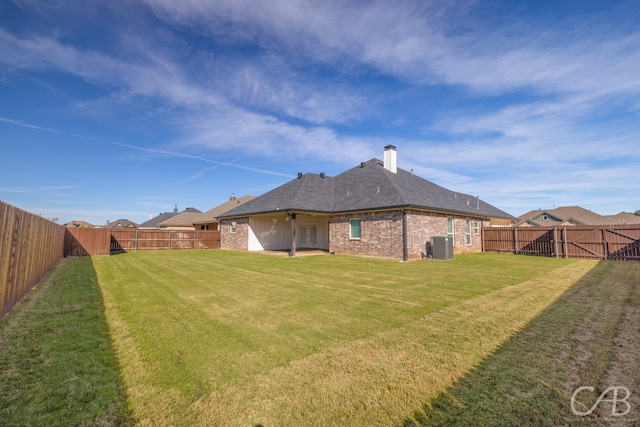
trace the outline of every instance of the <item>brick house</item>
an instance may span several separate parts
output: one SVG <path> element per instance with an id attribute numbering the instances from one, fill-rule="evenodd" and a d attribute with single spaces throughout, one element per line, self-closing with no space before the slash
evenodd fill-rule
<path id="1" fill-rule="evenodd" d="M 396 147 L 389 145 L 385 147 L 384 162 L 374 158 L 334 177 L 314 173 L 298 174 L 297 178 L 219 216 L 222 248 L 253 251 L 268 250 L 287 250 L 294 256 L 297 249 L 314 248 L 342 254 L 391 258 L 404 260 L 421 258 L 433 236 L 448 236 L 453 238 L 455 253 L 481 251 L 481 227 L 492 225 L 510 225 L 515 217 L 475 197 L 451 191 L 397 167 Z"/>

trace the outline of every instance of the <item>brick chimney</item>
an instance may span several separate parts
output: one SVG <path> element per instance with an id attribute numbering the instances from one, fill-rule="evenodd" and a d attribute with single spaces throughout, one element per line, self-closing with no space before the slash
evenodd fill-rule
<path id="1" fill-rule="evenodd" d="M 384 153 L 384 168 L 393 173 L 397 173 L 397 154 L 395 146 L 389 144 L 383 148 L 385 149 Z"/>

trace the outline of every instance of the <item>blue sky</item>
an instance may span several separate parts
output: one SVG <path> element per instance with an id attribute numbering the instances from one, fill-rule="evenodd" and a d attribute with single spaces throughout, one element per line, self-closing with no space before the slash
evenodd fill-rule
<path id="1" fill-rule="evenodd" d="M 606 215 L 640 208 L 640 2 L 605 1 L 331 1 L 77 0 L 16 0 L 0 2 L 0 200 L 59 221 L 85 220 L 98 225 L 124 217 L 140 223 L 158 213 L 192 206 L 205 211 L 229 199 L 230 193 L 259 195 L 294 178 L 299 171 L 336 175 L 373 157 L 382 158 L 384 145 L 393 144 L 398 148 L 398 166 L 450 189 L 479 197 L 516 216 L 533 209 L 576 204 Z"/>

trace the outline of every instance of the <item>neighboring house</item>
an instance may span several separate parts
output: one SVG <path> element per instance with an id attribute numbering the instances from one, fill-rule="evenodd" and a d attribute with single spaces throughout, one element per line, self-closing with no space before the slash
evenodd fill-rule
<path id="1" fill-rule="evenodd" d="M 159 228 L 174 229 L 185 229 L 194 230 L 195 228 L 193 222 L 202 212 L 192 207 L 188 207 L 182 212 L 164 221 L 159 223 Z"/>
<path id="2" fill-rule="evenodd" d="M 137 228 L 137 224 L 127 219 L 119 219 L 110 223 L 109 220 L 105 226 L 105 227 L 110 228 Z"/>
<path id="3" fill-rule="evenodd" d="M 85 221 L 72 221 L 63 225 L 64 227 L 75 228 L 91 228 L 95 227 L 91 224 Z"/>
<path id="4" fill-rule="evenodd" d="M 603 216 L 579 206 L 568 206 L 545 210 L 534 210 L 526 213 L 519 217 L 515 225 L 519 227 L 524 227 L 547 226 L 551 227 L 556 226 L 602 226 L 632 224 L 640 224 L 640 217 L 624 212 L 610 216 Z"/>
<path id="5" fill-rule="evenodd" d="M 605 217 L 608 221 L 608 225 L 640 225 L 640 216 L 638 216 L 628 212 L 621 212 L 615 215 Z"/>
<path id="6" fill-rule="evenodd" d="M 219 230 L 219 222 L 217 217 L 237 207 L 241 204 L 256 198 L 253 196 L 245 195 L 237 198 L 233 193 L 229 199 L 229 200 L 203 213 L 199 214 L 199 216 L 195 218 L 193 224 L 196 229 L 205 230 Z"/>
<path id="7" fill-rule="evenodd" d="M 492 225 L 511 225 L 515 218 L 503 211 L 473 196 L 451 191 L 397 167 L 396 147 L 389 145 L 385 147 L 384 162 L 374 158 L 335 177 L 311 173 L 299 174 L 297 178 L 220 216 L 221 248 L 252 251 L 269 250 L 289 250 L 294 256 L 296 249 L 315 248 L 342 254 L 394 258 L 403 260 L 420 258 L 425 254 L 427 242 L 434 236 L 451 236 L 456 253 L 482 250 L 481 227 Z"/>
<path id="8" fill-rule="evenodd" d="M 150 218 L 149 220 L 139 225 L 139 228 L 159 228 L 159 224 L 179 214 L 178 209 L 176 204 L 174 208 L 173 212 L 168 212 L 160 213 L 158 216 Z"/>

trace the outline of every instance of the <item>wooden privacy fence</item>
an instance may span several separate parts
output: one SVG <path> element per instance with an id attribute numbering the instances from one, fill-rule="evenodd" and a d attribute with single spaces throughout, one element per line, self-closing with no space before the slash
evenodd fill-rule
<path id="1" fill-rule="evenodd" d="M 127 250 L 165 249 L 216 249 L 220 248 L 220 232 L 215 230 L 172 230 L 150 229 L 127 229 L 125 230 L 115 229 L 111 231 L 110 251 Z"/>
<path id="2" fill-rule="evenodd" d="M 65 241 L 65 256 L 91 256 L 108 255 L 112 252 L 132 250 L 159 249 L 216 249 L 220 247 L 220 232 L 212 230 L 177 230 L 143 229 L 76 228 L 78 229 L 68 229 L 67 239 Z"/>
<path id="3" fill-rule="evenodd" d="M 37 215 L 22 210 L 4 202 L 0 201 L 0 320 L 13 309 L 24 297 L 64 255 L 65 228 Z"/>
<path id="4" fill-rule="evenodd" d="M 67 232 L 65 238 L 65 257 L 97 256 L 110 255 L 111 229 L 105 228 L 67 228 Z"/>
<path id="5" fill-rule="evenodd" d="M 640 226 L 588 227 L 535 227 L 483 228 L 483 251 L 490 252 L 501 252 L 565 258 L 585 258 L 609 260 L 640 260 Z"/>

